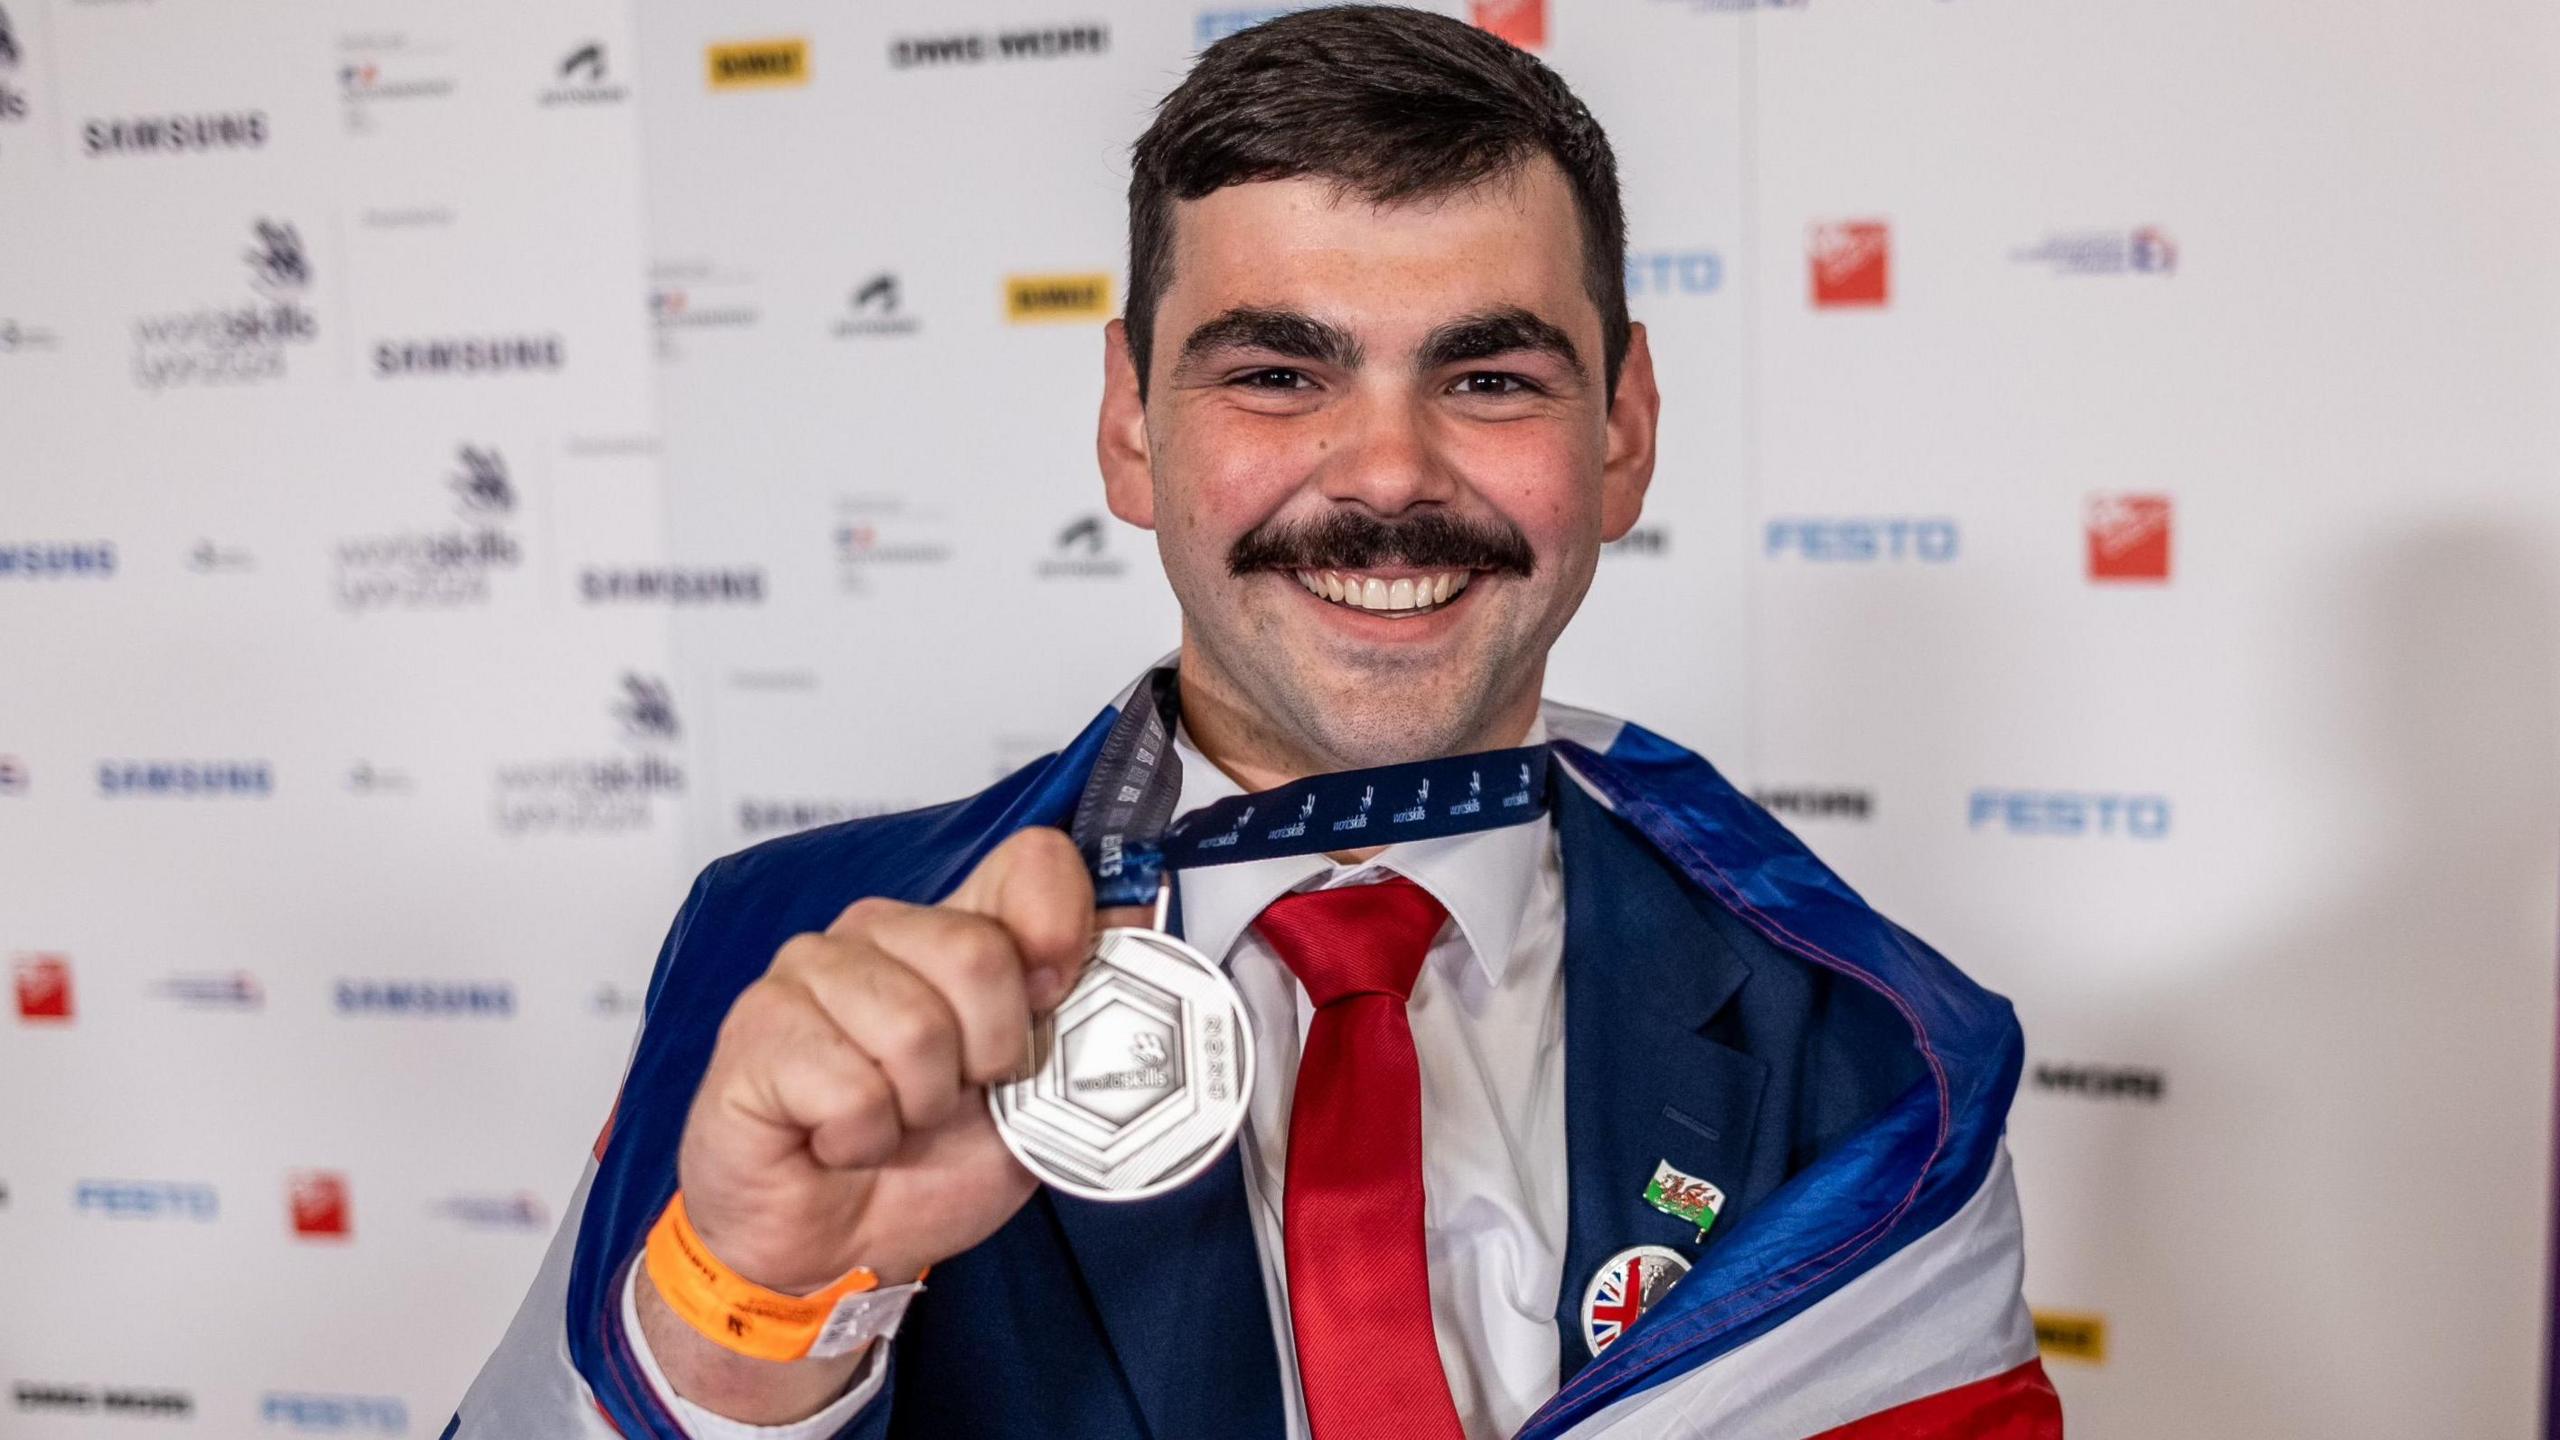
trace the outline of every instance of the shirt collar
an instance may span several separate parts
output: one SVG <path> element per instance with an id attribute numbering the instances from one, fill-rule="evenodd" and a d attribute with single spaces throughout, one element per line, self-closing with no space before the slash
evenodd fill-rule
<path id="1" fill-rule="evenodd" d="M 1435 897 L 1456 922 L 1487 982 L 1498 987 L 1508 968 L 1527 899 L 1553 830 L 1550 816 L 1535 821 L 1462 835 L 1398 843 L 1357 865 L 1338 864 L 1322 853 L 1181 870 L 1178 880 L 1182 926 L 1187 941 L 1223 964 L 1247 926 L 1275 899 L 1299 888 L 1319 889 L 1374 880 L 1390 872 L 1406 876 Z M 1178 721 L 1174 745 L 1183 770 L 1176 814 L 1182 814 L 1245 792 L 1197 749 Z M 1542 715 L 1533 724 L 1523 745 L 1544 744 L 1548 732 Z"/>

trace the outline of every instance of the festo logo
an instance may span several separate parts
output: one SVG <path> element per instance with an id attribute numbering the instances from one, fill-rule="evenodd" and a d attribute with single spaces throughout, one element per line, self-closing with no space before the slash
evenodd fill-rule
<path id="1" fill-rule="evenodd" d="M 2166 583 L 2171 577 L 2172 502 L 2169 496 L 2145 494 L 2092 495 L 2087 506 L 2086 521 L 2088 578 L 2093 582 Z"/>
<path id="2" fill-rule="evenodd" d="M 21 1021 L 67 1025 L 74 1017 L 72 977 L 68 956 L 51 953 L 25 953 L 13 957 L 12 968 L 17 1010 Z"/>
<path id="3" fill-rule="evenodd" d="M 218 1220 L 220 1209 L 215 1187 L 200 1182 L 81 1179 L 74 1184 L 73 1205 L 75 1213 L 99 1216 L 114 1220 L 183 1220 L 206 1223 Z"/>
<path id="4" fill-rule="evenodd" d="M 1722 288 L 1725 271 L 1721 256 L 1713 250 L 1629 252 L 1625 262 L 1625 287 L 1629 297 L 1714 294 Z"/>
<path id="5" fill-rule="evenodd" d="M 779 39 L 713 44 L 705 50 L 708 87 L 714 90 L 803 86 L 809 81 L 808 41 L 802 38 Z"/>
<path id="6" fill-rule="evenodd" d="M 269 1391 L 261 1397 L 260 1419 L 269 1426 L 305 1432 L 402 1434 L 407 1432 L 408 1416 L 404 1403 L 399 1397 L 294 1393 Z"/>
<path id="7" fill-rule="evenodd" d="M 1768 520 L 1764 526 L 1764 554 L 1771 559 L 1796 558 L 1807 562 L 1856 564 L 1881 562 L 1943 564 L 1957 560 L 1961 549 L 1959 523 L 1949 517 L 1785 517 Z"/>
<path id="8" fill-rule="evenodd" d="M 1968 801 L 1968 829 L 1992 829 L 2019 836 L 2066 838 L 2126 838 L 2148 841 L 2166 839 L 2172 827 L 2172 805 L 2165 795 L 1983 788 L 1973 791 Z"/>
<path id="9" fill-rule="evenodd" d="M 340 1240 L 351 1235 L 351 1208 L 347 1178 L 337 1171 L 295 1171 L 287 1180 L 287 1201 L 292 1234 L 299 1238 Z"/>
<path id="10" fill-rule="evenodd" d="M 1879 308 L 1888 304 L 1890 235 L 1888 222 L 1878 219 L 1819 222 L 1811 227 L 1808 244 L 1812 304 L 1818 308 L 1858 307 Z"/>
<path id="11" fill-rule="evenodd" d="M 1006 316 L 1012 324 L 1110 318 L 1112 281 L 1109 273 L 1099 273 L 1008 276 L 1005 281 Z"/>

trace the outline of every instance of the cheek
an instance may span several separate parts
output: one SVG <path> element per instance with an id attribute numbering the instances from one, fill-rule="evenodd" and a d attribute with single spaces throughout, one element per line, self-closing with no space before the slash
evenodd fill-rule
<path id="1" fill-rule="evenodd" d="M 1487 502 L 1522 530 L 1544 561 L 1554 561 L 1561 553 L 1594 543 L 1601 524 L 1600 453 L 1561 425 L 1523 425 L 1491 430 L 1476 440 L 1465 463 L 1472 485 Z"/>

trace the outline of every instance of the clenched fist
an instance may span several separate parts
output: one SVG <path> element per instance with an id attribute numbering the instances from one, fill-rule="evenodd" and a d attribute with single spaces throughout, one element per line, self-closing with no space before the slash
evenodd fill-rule
<path id="1" fill-rule="evenodd" d="M 1075 845 L 1062 831 L 1035 827 L 1008 837 L 939 905 L 928 907 L 870 898 L 847 907 L 824 933 L 793 936 L 727 1015 L 683 1131 L 676 1169 L 690 1219 L 707 1248 L 741 1277 L 787 1293 L 813 1292 L 860 1264 L 893 1286 L 987 1238 L 1019 1209 L 1037 1185 L 998 1138 L 984 1088 L 1023 1071 L 1033 1023 L 1068 994 L 1097 927 L 1093 887 Z M 815 1367 L 848 1374 L 854 1357 L 784 1367 L 727 1356 L 651 1304 L 644 1328 L 678 1392 L 739 1419 L 795 1418 L 818 1407 L 777 1374 L 769 1391 L 753 1385 L 758 1372 Z"/>

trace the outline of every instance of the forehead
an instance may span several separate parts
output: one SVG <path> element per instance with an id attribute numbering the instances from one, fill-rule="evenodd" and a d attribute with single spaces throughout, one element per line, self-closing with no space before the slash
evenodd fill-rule
<path id="1" fill-rule="evenodd" d="M 1238 305 L 1297 309 L 1358 331 L 1427 327 L 1455 315 L 1515 304 L 1568 328 L 1599 325 L 1597 311 L 1582 285 L 1583 237 L 1569 184 L 1552 161 L 1543 156 L 1483 184 L 1459 191 L 1381 207 L 1320 177 L 1235 184 L 1175 206 L 1172 282 L 1160 301 L 1159 321 L 1182 326 Z"/>

